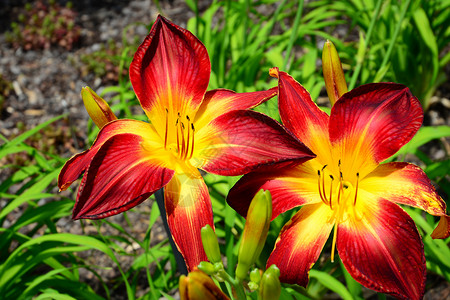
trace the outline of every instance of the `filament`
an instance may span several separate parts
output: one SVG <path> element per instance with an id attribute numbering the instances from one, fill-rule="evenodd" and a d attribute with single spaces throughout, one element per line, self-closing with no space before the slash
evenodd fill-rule
<path id="1" fill-rule="evenodd" d="M 332 192 L 334 177 L 331 175 L 329 175 L 331 179 L 330 190 L 330 200 L 329 198 L 330 209 L 334 209 L 332 207 Z"/>
<path id="2" fill-rule="evenodd" d="M 180 153 L 180 145 L 179 132 L 178 127 L 179 119 L 177 119 L 175 126 L 176 126 L 177 140 L 177 153 Z"/>
<path id="3" fill-rule="evenodd" d="M 332 242 L 331 257 L 331 262 L 334 262 L 334 257 L 336 245 L 337 235 L 338 223 L 336 223 L 334 227 L 333 238 Z"/>
<path id="4" fill-rule="evenodd" d="M 164 145 L 164 149 L 167 149 L 167 145 L 168 133 L 168 110 L 169 109 L 165 108 L 166 112 L 165 125 L 165 134 Z"/>
<path id="5" fill-rule="evenodd" d="M 180 121 L 181 129 L 182 141 L 181 156 L 180 156 L 183 160 L 186 150 L 187 146 L 186 148 L 185 134 L 184 136 L 185 127 L 183 123 L 181 122 Z"/>
<path id="6" fill-rule="evenodd" d="M 195 129 L 193 123 L 191 123 L 192 134 L 191 149 L 191 153 L 189 157 L 189 159 L 191 159 L 193 155 L 194 149 L 194 143 Z"/>
<path id="7" fill-rule="evenodd" d="M 358 190 L 359 178 L 359 172 L 356 174 L 357 178 L 355 191 L 354 206 L 356 205 L 357 197 Z"/>

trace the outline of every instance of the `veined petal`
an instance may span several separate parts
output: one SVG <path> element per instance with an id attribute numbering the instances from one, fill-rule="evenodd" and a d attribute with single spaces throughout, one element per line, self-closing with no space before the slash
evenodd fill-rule
<path id="1" fill-rule="evenodd" d="M 208 224 L 214 229 L 212 208 L 207 186 L 197 170 L 196 173 L 190 174 L 184 173 L 176 174 L 165 188 L 165 204 L 168 222 L 172 235 L 178 249 L 183 256 L 186 262 L 189 271 L 194 270 L 201 261 L 207 261 L 207 257 L 204 251 L 201 238 L 201 228 Z"/>
<path id="2" fill-rule="evenodd" d="M 393 162 L 380 165 L 360 182 L 360 188 L 374 195 L 396 203 L 408 205 L 422 209 L 431 214 L 437 216 L 441 216 L 445 215 L 446 209 L 446 204 L 438 194 L 428 178 L 421 168 L 413 164 L 398 162 Z"/>
<path id="3" fill-rule="evenodd" d="M 140 121 L 123 119 L 119 120 L 113 121 L 105 125 L 99 133 L 94 143 L 90 149 L 75 155 L 66 162 L 61 171 L 58 178 L 58 185 L 61 190 L 65 190 L 70 186 L 72 182 L 78 179 L 80 175 L 84 172 L 89 165 L 92 159 L 103 144 L 109 139 L 115 135 L 126 133 L 136 134 L 143 137 L 147 144 L 151 145 L 156 148 L 163 147 L 163 142 L 150 124 Z"/>
<path id="4" fill-rule="evenodd" d="M 270 75 L 278 78 L 278 92 L 279 108 L 281 119 L 284 125 L 292 132 L 316 154 L 319 160 L 330 157 L 330 150 L 328 132 L 328 115 L 320 109 L 312 100 L 309 93 L 296 80 L 286 73 L 278 70 L 278 68 L 271 68 Z"/>
<path id="5" fill-rule="evenodd" d="M 85 174 L 79 189 L 73 215 L 73 219 L 86 218 L 93 219 L 104 218 L 130 209 L 148 198 L 152 193 L 166 185 L 172 177 L 174 172 L 163 165 L 163 161 L 153 158 L 151 153 L 142 147 L 143 140 L 142 136 L 124 133 L 113 136 L 102 145 L 93 158 Z"/>
<path id="6" fill-rule="evenodd" d="M 424 293 L 426 269 L 423 245 L 419 234 L 413 221 L 406 212 L 397 205 L 381 198 L 377 198 L 360 189 L 360 197 L 365 200 L 357 202 L 357 211 L 356 215 L 339 224 L 337 234 L 337 247 L 340 257 L 348 271 L 356 281 L 373 290 L 390 294 L 396 297 L 406 299 L 422 299 Z"/>
<path id="7" fill-rule="evenodd" d="M 248 208 L 254 196 L 260 189 L 269 190 L 272 197 L 272 220 L 276 218 L 279 214 L 283 213 L 295 207 L 307 204 L 321 202 L 318 186 L 318 181 L 317 168 L 314 163 L 314 159 L 298 165 L 270 171 L 257 171 L 244 175 L 231 189 L 227 197 L 228 204 L 240 214 L 246 218 Z"/>
<path id="8" fill-rule="evenodd" d="M 394 162 L 380 165 L 361 181 L 361 188 L 375 195 L 396 203 L 408 205 L 422 209 L 433 215 L 441 217 L 441 221 L 431 236 L 434 238 L 447 238 L 450 234 L 450 225 L 448 221 L 450 217 L 446 215 L 446 204 L 443 200 L 437 193 L 427 176 L 422 169 L 417 166 L 407 163 Z"/>
<path id="9" fill-rule="evenodd" d="M 231 176 L 245 174 L 262 165 L 290 161 L 302 162 L 314 157 L 313 153 L 302 143 L 293 136 L 287 133 L 281 125 L 272 119 L 260 113 L 248 110 L 237 110 L 220 116 L 201 129 L 197 134 L 194 155 L 190 162 L 195 166 L 215 174 Z"/>
<path id="10" fill-rule="evenodd" d="M 331 142 L 336 151 L 334 155 L 339 157 L 342 161 L 342 165 L 349 170 L 359 170 L 362 178 L 375 168 L 377 164 L 391 156 L 410 140 L 421 126 L 423 115 L 420 102 L 414 97 L 405 85 L 391 83 L 375 83 L 361 86 L 345 94 L 336 102 L 331 111 L 329 129 Z"/>
<path id="11" fill-rule="evenodd" d="M 208 85 L 211 67 L 208 54 L 205 47 L 193 34 L 169 21 L 159 15 L 149 34 L 139 47 L 130 66 L 130 79 L 134 90 L 146 114 L 163 137 L 160 131 L 164 130 L 166 121 L 166 108 L 171 116 L 177 116 L 178 112 L 183 116 L 188 115 L 192 117 L 202 100 Z"/>
<path id="12" fill-rule="evenodd" d="M 212 120 L 223 114 L 227 113 L 234 110 L 243 110 L 252 108 L 266 101 L 275 96 L 277 92 L 277 88 L 272 88 L 266 91 L 251 92 L 245 93 L 237 93 L 233 91 L 224 89 L 217 89 L 206 92 L 204 99 L 197 113 L 194 121 L 196 128 L 200 129 L 210 122 Z"/>
<path id="13" fill-rule="evenodd" d="M 321 203 L 303 206 L 298 213 L 284 226 L 280 234 L 274 249 L 267 262 L 267 267 L 274 264 L 280 269 L 280 281 L 287 283 L 296 284 L 306 287 L 309 280 L 309 271 L 318 258 L 323 247 L 331 231 L 335 221 L 332 217 L 333 211 L 327 206 Z"/>

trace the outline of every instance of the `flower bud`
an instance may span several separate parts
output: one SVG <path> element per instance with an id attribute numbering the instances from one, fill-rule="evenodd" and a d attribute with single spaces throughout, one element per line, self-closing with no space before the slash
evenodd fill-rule
<path id="1" fill-rule="evenodd" d="M 249 269 L 255 262 L 259 256 L 264 246 L 267 236 L 270 224 L 272 213 L 272 199 L 269 191 L 259 190 L 253 199 L 248 210 L 241 243 L 240 245 L 238 257 L 238 263 L 236 271 L 236 278 L 241 281 L 245 279 Z"/>
<path id="2" fill-rule="evenodd" d="M 109 122 L 117 119 L 117 118 L 109 106 L 106 101 L 96 94 L 92 89 L 88 87 L 84 87 L 81 92 L 82 98 L 86 109 L 89 115 L 93 121 L 100 129 Z"/>
<path id="3" fill-rule="evenodd" d="M 180 298 L 182 300 L 194 300 L 198 299 L 211 300 L 218 300 L 229 299 L 208 275 L 201 271 L 196 270 L 188 274 L 188 276 L 182 275 L 179 282 Z"/>
<path id="4" fill-rule="evenodd" d="M 203 247 L 209 261 L 213 263 L 222 262 L 221 257 L 220 250 L 216 234 L 212 228 L 209 224 L 206 224 L 201 230 L 201 237 L 203 245 Z"/>
<path id="5" fill-rule="evenodd" d="M 198 265 L 198 269 L 204 272 L 209 275 L 212 275 L 216 273 L 214 265 L 209 262 L 203 261 Z"/>
<path id="6" fill-rule="evenodd" d="M 337 52 L 335 47 L 331 41 L 327 40 L 324 46 L 322 56 L 322 62 L 323 74 L 326 88 L 328 96 L 332 105 L 345 93 L 348 91 L 340 59 Z"/>
<path id="7" fill-rule="evenodd" d="M 279 299 L 281 292 L 281 284 L 279 279 L 280 273 L 279 269 L 275 265 L 271 265 L 264 273 L 261 280 L 260 284 L 259 295 L 259 300 L 275 300 Z"/>
<path id="8" fill-rule="evenodd" d="M 250 281 L 255 283 L 259 283 L 261 279 L 262 271 L 260 269 L 256 268 L 254 268 L 250 273 Z"/>

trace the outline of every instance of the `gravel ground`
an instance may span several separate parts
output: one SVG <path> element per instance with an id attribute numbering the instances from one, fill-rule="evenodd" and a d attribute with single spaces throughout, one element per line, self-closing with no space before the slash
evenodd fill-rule
<path id="1" fill-rule="evenodd" d="M 84 108 L 80 94 L 81 88 L 87 85 L 98 92 L 111 83 L 86 71 L 81 60 L 82 54 L 93 53 L 111 40 L 120 43 L 122 39 L 122 31 L 130 24 L 142 24 L 129 27 L 128 36 L 135 37 L 142 41 L 148 32 L 146 26 L 155 20 L 159 10 L 151 0 L 132 0 L 128 1 L 112 0 L 91 1 L 87 0 L 74 1 L 74 7 L 77 12 L 77 24 L 81 26 L 81 38 L 78 44 L 70 51 L 59 48 L 27 51 L 12 48 L 5 41 L 5 31 L 10 23 L 18 14 L 26 1 L 2 0 L 0 4 L 0 74 L 14 86 L 0 109 L 0 133 L 8 138 L 12 138 L 22 132 L 63 113 L 67 113 L 69 118 L 57 122 L 55 128 L 63 128 L 54 137 L 53 143 L 58 144 L 57 153 L 67 157 L 86 149 L 86 128 L 89 117 Z M 438 90 L 425 117 L 425 125 L 450 125 L 450 86 L 448 82 Z M 148 204 L 140 205 L 138 211 L 129 214 L 129 218 L 134 222 L 130 228 L 121 214 L 108 219 L 121 225 L 137 239 L 141 241 L 147 227 L 151 203 L 147 200 Z M 160 1 L 162 13 L 183 27 L 193 14 L 185 5 L 183 0 Z M 98 232 L 96 228 L 89 224 L 82 230 L 80 223 L 67 219 L 62 219 L 57 224 L 61 232 L 69 232 L 77 234 Z M 441 143 L 437 142 L 429 145 L 423 150 L 435 159 L 443 159 L 450 150 L 450 139 L 442 139 Z M 450 284 L 441 280 L 435 287 L 427 292 L 426 299 L 443 299 L 450 296 Z M 87 263 L 104 266 L 111 263 L 109 258 L 93 253 L 83 253 Z M 98 270 L 107 281 L 116 278 L 119 274 L 115 268 L 107 270 Z M 85 272 L 83 279 L 91 284 L 93 288 L 101 291 L 101 287 L 90 272 Z M 165 234 L 161 226 L 155 228 L 152 232 L 155 241 L 165 239 Z M 121 256 L 123 266 L 130 266 L 132 257 Z M 144 274 L 142 285 L 142 293 L 148 289 Z M 139 253 L 138 245 L 133 245 L 127 250 Z M 123 295 L 115 295 L 112 299 L 126 299 L 125 291 Z M 114 234 L 112 228 L 101 228 L 109 234 Z M 200 1 L 200 7 L 206 7 L 209 1 Z M 73 194 L 67 193 L 66 196 L 74 198 Z M 79 128 L 75 132 L 70 128 Z"/>

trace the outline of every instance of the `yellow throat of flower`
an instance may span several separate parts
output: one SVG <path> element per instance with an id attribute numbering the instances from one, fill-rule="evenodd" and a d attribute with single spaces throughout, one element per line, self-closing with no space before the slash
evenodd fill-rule
<path id="1" fill-rule="evenodd" d="M 338 160 L 337 173 L 333 172 L 332 168 L 327 168 L 329 165 L 324 165 L 321 169 L 317 170 L 318 178 L 318 188 L 320 197 L 323 203 L 328 206 L 333 211 L 334 227 L 332 246 L 331 259 L 332 263 L 334 261 L 334 257 L 336 242 L 338 224 L 344 222 L 349 218 L 357 216 L 355 208 L 358 198 L 358 189 L 360 178 L 359 171 L 354 174 L 347 174 L 350 179 L 346 181 L 341 167 L 341 160 Z"/>
<path id="2" fill-rule="evenodd" d="M 177 112 L 176 116 L 171 115 L 166 107 L 165 125 L 164 136 L 164 149 L 169 151 L 177 158 L 182 161 L 187 161 L 191 159 L 193 155 L 194 151 L 194 137 L 195 129 L 192 119 L 187 115 L 183 116 L 180 112 Z"/>

